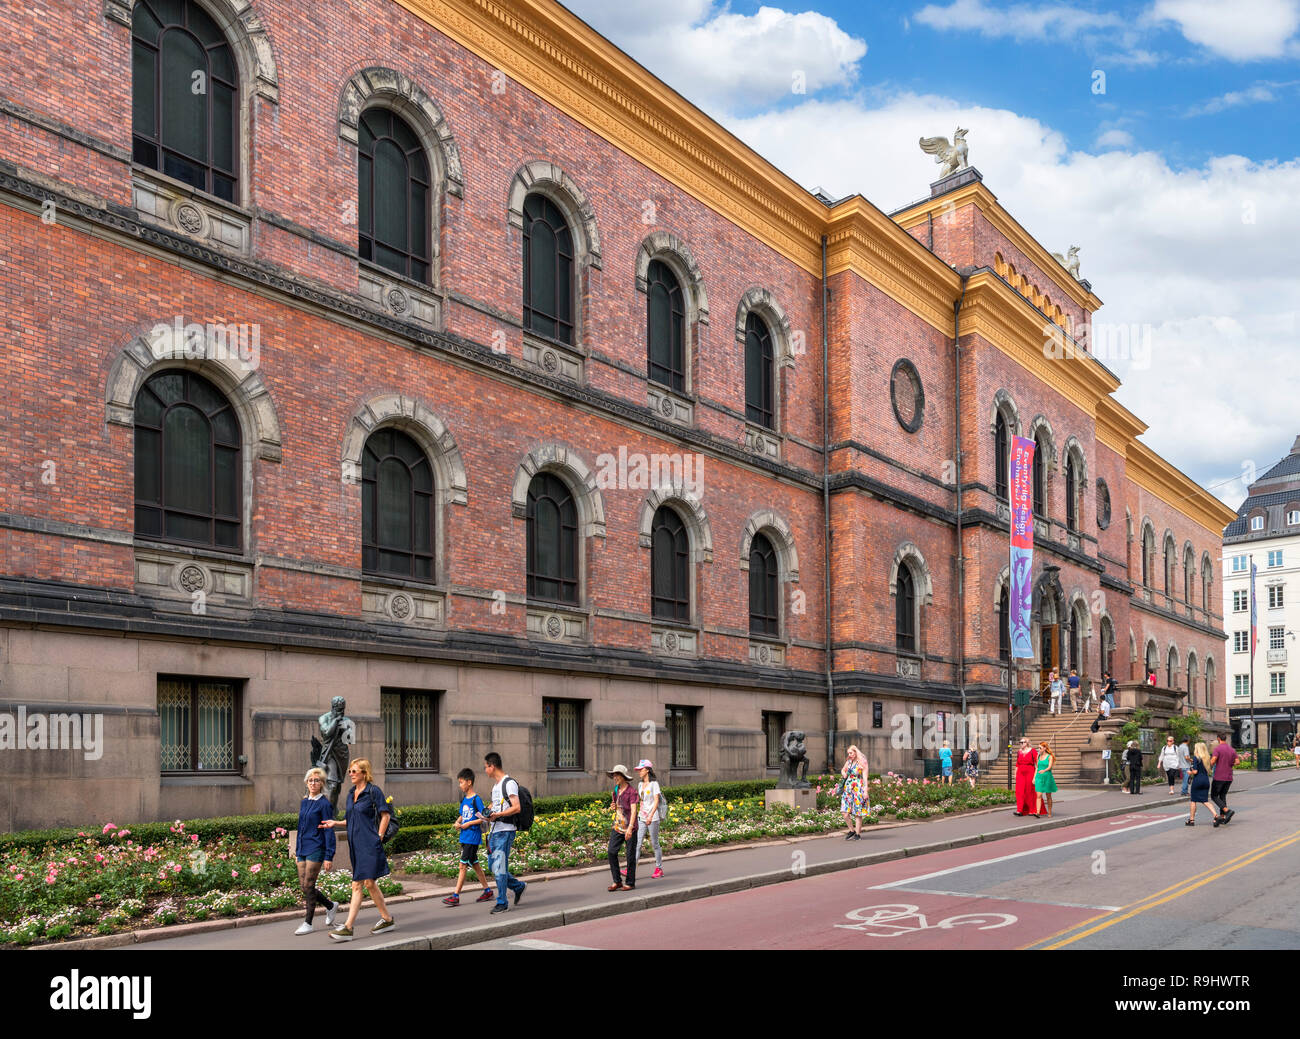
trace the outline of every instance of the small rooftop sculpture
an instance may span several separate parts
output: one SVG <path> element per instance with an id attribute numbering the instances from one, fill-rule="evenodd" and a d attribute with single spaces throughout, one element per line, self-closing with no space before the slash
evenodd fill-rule
<path id="1" fill-rule="evenodd" d="M 942 165 L 940 180 L 960 170 L 969 166 L 967 144 L 965 137 L 968 131 L 958 126 L 951 144 L 946 137 L 924 137 L 919 139 L 919 145 L 922 151 L 935 156 L 935 161 Z"/>

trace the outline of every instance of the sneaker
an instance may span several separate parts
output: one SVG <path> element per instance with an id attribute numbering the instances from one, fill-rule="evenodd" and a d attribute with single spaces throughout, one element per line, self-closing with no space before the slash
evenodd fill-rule
<path id="1" fill-rule="evenodd" d="M 446 897 L 442 900 L 445 905 L 454 907 L 459 905 L 460 901 L 459 896 L 454 894 Z"/>
<path id="2" fill-rule="evenodd" d="M 1187 820 L 1185 823 L 1186 826 L 1194 826 L 1195 824 L 1193 820 Z"/>
<path id="3" fill-rule="evenodd" d="M 1235 810 L 1230 809 L 1226 809 L 1224 813 L 1224 818 L 1223 820 L 1225 824 L 1230 822 L 1235 815 Z"/>
<path id="4" fill-rule="evenodd" d="M 850 832 L 846 834 L 845 839 L 846 841 L 852 839 L 853 835 L 852 831 L 850 831 Z"/>
<path id="5" fill-rule="evenodd" d="M 661 868 L 656 867 L 652 875 L 653 878 L 663 878 L 663 872 Z"/>
<path id="6" fill-rule="evenodd" d="M 296 935 L 303 935 L 312 933 L 314 929 L 312 924 L 304 921 L 297 929 L 294 933 Z"/>
<path id="7" fill-rule="evenodd" d="M 495 892 L 490 889 L 484 889 L 476 900 L 477 903 L 481 903 L 487 901 L 491 901 L 495 899 Z"/>
<path id="8" fill-rule="evenodd" d="M 380 933 L 395 927 L 395 917 L 391 917 L 387 920 L 381 920 L 372 927 L 370 933 L 375 934 Z"/>
<path id="9" fill-rule="evenodd" d="M 352 941 L 354 937 L 352 928 L 343 926 L 333 931 L 329 932 L 331 938 L 338 941 Z"/>
<path id="10" fill-rule="evenodd" d="M 326 927 L 332 927 L 334 923 L 339 906 L 338 902 L 334 902 L 327 910 L 325 916 Z"/>
<path id="11" fill-rule="evenodd" d="M 1216 828 L 1220 826 L 1222 822 L 1222 820 L 1219 816 L 1215 816 L 1213 822 L 1213 826 Z"/>
<path id="12" fill-rule="evenodd" d="M 501 905 L 499 904 L 494 906 L 489 915 L 494 915 L 508 911 L 509 907 L 506 905 Z"/>
<path id="13" fill-rule="evenodd" d="M 518 905 L 527 887 L 527 883 L 522 883 L 522 886 L 513 892 L 513 900 L 515 905 Z"/>

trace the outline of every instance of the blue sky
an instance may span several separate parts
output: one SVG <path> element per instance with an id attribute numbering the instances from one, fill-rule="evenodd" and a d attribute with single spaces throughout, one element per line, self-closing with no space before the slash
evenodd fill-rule
<path id="1" fill-rule="evenodd" d="M 1294 273 L 1300 237 L 1300 0 L 1155 0 L 1109 5 L 1078 0 L 936 0 L 756 2 L 752 0 L 569 0 L 568 7 L 801 184 L 839 196 L 860 192 L 886 212 L 926 195 L 937 168 L 916 146 L 918 136 L 950 136 L 958 123 L 969 130 L 970 159 L 988 187 L 1031 234 L 1053 252 L 1079 244 L 1083 273 L 1105 304 L 1095 321 L 1135 330 L 1152 348 L 1141 357 L 1103 358 L 1124 382 L 1116 397 L 1151 426 L 1142 440 L 1233 507 L 1245 496 L 1245 484 L 1287 452 L 1300 429 L 1300 280 Z M 1104 73 L 1104 92 L 1094 92 L 1097 72 Z"/>

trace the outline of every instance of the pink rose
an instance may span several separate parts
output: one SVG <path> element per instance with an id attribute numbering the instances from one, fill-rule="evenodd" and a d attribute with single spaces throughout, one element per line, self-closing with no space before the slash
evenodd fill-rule
<path id="1" fill-rule="evenodd" d="M 231 874 L 232 878 L 237 878 L 239 874 L 238 875 L 238 871 L 232 869 Z"/>
<path id="2" fill-rule="evenodd" d="M 197 842 L 199 839 L 199 835 L 195 834 L 190 834 L 190 838 L 192 842 Z"/>
<path id="3" fill-rule="evenodd" d="M 20 873 L 16 875 L 16 881 L 22 881 L 24 878 L 24 874 Z"/>
<path id="4" fill-rule="evenodd" d="M 53 874 L 46 877 L 46 881 L 47 885 L 51 885 L 56 882 L 56 878 Z"/>
<path id="5" fill-rule="evenodd" d="M 254 864 L 251 868 L 251 873 L 256 874 L 261 870 L 261 864 Z"/>
<path id="6" fill-rule="evenodd" d="M 116 829 L 116 825 L 110 822 L 104 825 L 102 832 L 103 834 L 107 834 L 111 831 Z"/>

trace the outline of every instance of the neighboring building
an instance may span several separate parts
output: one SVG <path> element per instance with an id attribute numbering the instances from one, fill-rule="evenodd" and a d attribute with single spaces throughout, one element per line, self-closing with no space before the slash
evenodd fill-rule
<path id="1" fill-rule="evenodd" d="M 1020 227 L 971 169 L 931 186 L 931 198 L 888 217 L 859 195 L 832 203 L 801 188 L 556 4 L 351 0 L 103 0 L 0 12 L 11 58 L 0 69 L 0 268 L 9 342 L 0 362 L 0 715 L 102 714 L 104 753 L 5 749 L 0 716 L 0 828 L 262 812 L 296 805 L 316 718 L 341 694 L 386 788 L 406 803 L 451 799 L 455 772 L 495 748 L 538 795 L 600 788 L 611 765 L 650 756 L 673 782 L 775 775 L 782 729 L 804 729 L 816 767 L 859 742 L 875 767 L 917 772 L 933 750 L 891 744 L 897 718 L 942 713 L 945 737 L 959 709 L 1006 718 L 1007 439 L 1016 432 L 1038 441 L 1034 648 L 1021 682 L 1038 688 L 1050 663 L 1135 680 L 1146 661 L 1198 704 L 1222 705 L 1222 624 L 1211 559 L 1231 512 L 1136 439 L 1146 426 L 1113 400 L 1119 380 L 1089 352 L 1087 328 L 1101 301 Z M 1057 334 L 1069 354 L 1045 352 L 1044 330 Z"/>
<path id="2" fill-rule="evenodd" d="M 1253 714 L 1259 746 L 1288 747 L 1295 736 L 1300 705 L 1300 667 L 1296 665 L 1300 632 L 1300 436 L 1296 437 L 1290 452 L 1248 487 L 1248 495 L 1238 509 L 1237 518 L 1225 528 L 1223 536 L 1223 615 L 1227 638 L 1225 659 L 1230 663 L 1225 673 L 1230 718 L 1238 739 L 1242 720 L 1252 717 L 1251 679 L 1253 674 Z M 1250 572 L 1255 566 L 1256 638 L 1253 673 L 1250 649 Z"/>

